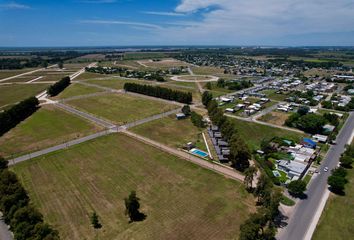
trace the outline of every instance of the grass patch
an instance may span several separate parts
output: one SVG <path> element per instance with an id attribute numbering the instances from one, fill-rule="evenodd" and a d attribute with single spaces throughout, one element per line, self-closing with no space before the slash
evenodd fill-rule
<path id="1" fill-rule="evenodd" d="M 43 91 L 50 85 L 48 84 L 13 84 L 9 85 L 4 85 L 0 86 L 0 109 L 6 106 L 7 105 L 11 105 L 30 97 L 34 96 Z"/>
<path id="2" fill-rule="evenodd" d="M 135 121 L 141 119 L 164 112 L 177 108 L 177 106 L 159 101 L 134 96 L 126 94 L 106 94 L 108 95 L 91 97 L 88 98 L 69 101 L 67 103 L 77 108 L 87 112 L 107 119 L 118 124 L 122 124 Z"/>
<path id="3" fill-rule="evenodd" d="M 268 98 L 274 100 L 279 101 L 283 101 L 289 96 L 286 94 L 280 94 L 276 93 L 276 90 L 265 90 L 260 93 L 262 93 L 266 94 Z"/>
<path id="4" fill-rule="evenodd" d="M 146 123 L 135 127 L 130 130 L 135 133 L 172 147 L 178 147 L 180 148 L 188 142 L 203 143 L 198 146 L 204 146 L 202 149 L 206 150 L 204 142 L 201 132 L 201 130 L 194 126 L 189 118 L 181 120 L 177 120 L 174 115 L 172 115 L 167 117 Z"/>
<path id="5" fill-rule="evenodd" d="M 59 230 L 62 239 L 95 239 L 95 233 L 88 217 L 94 210 L 99 214 L 103 228 L 98 232 L 99 239 L 209 239 L 234 239 L 239 233 L 239 227 L 255 209 L 253 197 L 245 190 L 243 184 L 223 177 L 213 172 L 200 167 L 120 134 L 113 134 L 58 152 L 16 165 L 12 170 L 16 172 L 20 180 L 28 191 L 34 205 L 43 213 L 45 220 Z M 147 216 L 146 221 L 128 224 L 128 220 L 124 213 L 124 199 L 132 190 L 136 190 L 138 196 L 141 200 L 141 209 Z"/>
<path id="6" fill-rule="evenodd" d="M 142 80 L 133 80 L 115 79 L 110 79 L 108 80 L 92 80 L 86 81 L 89 83 L 96 84 L 101 86 L 115 89 L 120 90 L 118 89 L 123 89 L 125 83 L 132 83 L 143 84 L 147 84 L 152 85 L 150 84 L 155 84 L 155 82 Z"/>
<path id="7" fill-rule="evenodd" d="M 84 95 L 98 92 L 102 92 L 104 90 L 97 88 L 93 87 L 84 85 L 83 84 L 73 83 L 68 87 L 61 93 L 59 94 L 57 98 L 63 99 L 71 97 L 76 96 Z"/>
<path id="8" fill-rule="evenodd" d="M 240 135 L 246 142 L 250 146 L 252 150 L 256 150 L 260 148 L 260 145 L 263 139 L 269 139 L 276 136 L 290 139 L 297 142 L 306 135 L 274 127 L 272 127 L 256 123 L 244 121 L 237 119 L 232 118 L 232 120 L 235 124 L 237 130 Z"/>
<path id="9" fill-rule="evenodd" d="M 0 138 L 0 155 L 6 156 L 17 155 L 21 155 L 30 152 L 42 149 L 90 134 L 99 130 L 99 128 L 73 115 L 67 113 L 54 107 L 46 106 L 38 110 L 38 111 Z"/>
<path id="10" fill-rule="evenodd" d="M 293 206 L 295 205 L 295 201 L 294 201 L 291 199 L 283 195 L 281 200 L 280 202 L 284 205 L 289 206 Z"/>

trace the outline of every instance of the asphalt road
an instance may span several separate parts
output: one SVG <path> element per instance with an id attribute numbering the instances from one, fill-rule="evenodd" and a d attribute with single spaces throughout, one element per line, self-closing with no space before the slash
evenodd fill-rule
<path id="1" fill-rule="evenodd" d="M 340 155 L 345 151 L 345 146 L 350 139 L 354 129 L 354 114 L 351 113 L 346 123 L 342 129 L 337 137 L 337 144 L 332 146 L 329 150 L 327 156 L 322 162 L 320 169 L 320 173 L 317 177 L 313 179 L 306 193 L 308 198 L 299 202 L 296 208 L 294 213 L 290 219 L 287 226 L 278 234 L 277 239 L 284 240 L 298 240 L 305 239 L 305 236 L 311 224 L 314 220 L 314 216 L 317 210 L 319 204 L 321 200 L 324 195 L 327 188 L 327 179 L 330 175 L 330 170 L 334 169 L 338 164 Z M 324 173 L 323 169 L 324 167 L 328 167 L 329 171 Z"/>
<path id="2" fill-rule="evenodd" d="M 9 231 L 8 226 L 4 223 L 2 219 L 0 217 L 0 240 L 12 240 L 14 239 L 11 232 Z"/>

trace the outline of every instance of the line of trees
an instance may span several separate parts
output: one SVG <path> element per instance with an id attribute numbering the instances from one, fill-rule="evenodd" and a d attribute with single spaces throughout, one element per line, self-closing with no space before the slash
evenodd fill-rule
<path id="1" fill-rule="evenodd" d="M 280 189 L 275 188 L 271 180 L 266 175 L 262 173 L 258 180 L 257 187 L 249 189 L 257 198 L 257 205 L 261 207 L 259 207 L 256 213 L 251 214 L 249 218 L 240 226 L 240 233 L 239 240 L 274 240 L 278 223 L 279 209 L 280 202 L 283 196 Z M 252 176 L 256 174 L 256 169 L 251 169 L 254 167 L 250 167 L 247 171 L 245 181 L 250 174 Z"/>
<path id="2" fill-rule="evenodd" d="M 167 88 L 160 87 L 158 86 L 144 85 L 133 83 L 124 83 L 124 88 L 126 91 L 133 92 L 150 96 L 178 102 L 182 103 L 189 104 L 192 102 L 192 93 L 188 92 L 184 92 Z"/>
<path id="3" fill-rule="evenodd" d="M 50 86 L 47 90 L 47 93 L 52 97 L 57 95 L 61 92 L 67 87 L 70 85 L 71 81 L 70 76 L 69 78 L 68 76 L 63 78 L 54 84 Z"/>
<path id="4" fill-rule="evenodd" d="M 3 218 L 6 224 L 10 225 L 10 229 L 13 233 L 16 240 L 42 240 L 46 239 L 55 240 L 59 239 L 58 231 L 55 230 L 49 225 L 43 221 L 43 216 L 30 204 L 30 200 L 26 191 L 18 180 L 14 172 L 8 171 L 8 162 L 0 157 L 0 210 L 3 214 Z"/>
<path id="5" fill-rule="evenodd" d="M 354 146 L 347 146 L 346 150 L 342 155 L 340 159 L 340 167 L 333 170 L 331 175 L 328 179 L 328 183 L 330 187 L 330 190 L 335 193 L 340 195 L 344 195 L 345 193 L 345 186 L 348 182 L 347 177 L 346 179 L 347 173 L 347 169 L 351 169 L 354 161 Z"/>
<path id="6" fill-rule="evenodd" d="M 223 137 L 227 140 L 230 146 L 230 154 L 229 159 L 234 167 L 238 170 L 245 171 L 250 165 L 249 160 L 251 157 L 251 152 L 249 148 L 243 139 L 239 135 L 237 131 L 233 122 L 225 116 L 222 110 L 218 106 L 217 102 L 214 100 L 210 100 L 210 93 L 206 91 L 202 95 L 203 102 L 207 107 L 209 116 L 213 124 L 219 127 Z"/>
<path id="7" fill-rule="evenodd" d="M 8 131 L 14 127 L 19 123 L 34 113 L 38 108 L 39 102 L 37 98 L 35 97 L 31 97 L 13 106 L 9 109 L 2 112 L 0 112 L 0 136 L 1 136 Z"/>
<path id="8" fill-rule="evenodd" d="M 199 128 L 203 128 L 205 127 L 205 123 L 203 119 L 202 115 L 199 114 L 193 111 L 191 113 L 191 121 L 193 124 L 194 125 Z"/>

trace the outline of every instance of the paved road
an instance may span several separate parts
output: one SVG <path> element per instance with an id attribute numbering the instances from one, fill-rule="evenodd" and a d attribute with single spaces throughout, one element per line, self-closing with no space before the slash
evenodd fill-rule
<path id="1" fill-rule="evenodd" d="M 322 162 L 319 175 L 313 179 L 307 191 L 308 198 L 299 202 L 294 211 L 295 211 L 293 215 L 290 219 L 287 227 L 279 232 L 277 239 L 284 240 L 294 240 L 305 239 L 305 236 L 310 227 L 312 222 L 314 221 L 314 217 L 320 202 L 327 189 L 327 179 L 330 175 L 330 171 L 326 172 L 322 171 L 324 167 L 328 167 L 330 170 L 335 168 L 338 164 L 340 155 L 344 152 L 345 145 L 347 144 L 351 137 L 354 130 L 354 114 L 351 113 L 345 124 L 342 129 L 338 135 L 337 140 L 337 144 L 330 148 L 326 157 Z"/>
<path id="2" fill-rule="evenodd" d="M 1 217 L 0 218 L 0 240 L 14 240 L 12 233 L 9 231 L 8 227 L 3 221 Z M 1 216 L 1 212 L 0 214 Z"/>
<path id="3" fill-rule="evenodd" d="M 108 121 L 97 117 L 85 112 L 83 112 L 72 107 L 58 102 L 59 103 L 54 103 L 54 105 L 69 112 L 79 116 L 97 124 L 106 128 L 111 129 L 116 127 L 114 124 Z"/>
<path id="4" fill-rule="evenodd" d="M 243 182 L 244 178 L 244 176 L 243 175 L 228 167 L 220 164 L 212 163 L 194 156 L 186 152 L 181 151 L 167 146 L 160 143 L 136 134 L 129 131 L 123 131 L 121 132 L 125 134 L 138 140 L 155 147 L 161 150 L 191 162 L 198 165 L 202 167 L 213 171 L 223 175 L 226 177 L 239 181 Z"/>

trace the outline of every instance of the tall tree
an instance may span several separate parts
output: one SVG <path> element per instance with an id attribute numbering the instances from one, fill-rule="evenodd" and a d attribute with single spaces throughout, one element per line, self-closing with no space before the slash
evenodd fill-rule
<path id="1" fill-rule="evenodd" d="M 245 173 L 244 184 L 245 184 L 247 189 L 252 189 L 253 187 L 253 182 L 255 175 L 256 177 L 257 172 L 257 168 L 255 166 L 251 166 L 245 170 L 244 175 Z"/>
<path id="2" fill-rule="evenodd" d="M 103 226 L 102 225 L 99 220 L 99 218 L 96 212 L 93 212 L 90 218 L 92 226 L 95 228 L 93 229 L 99 229 Z"/>
<path id="3" fill-rule="evenodd" d="M 141 221 L 145 219 L 145 214 L 144 214 L 139 211 L 140 205 L 139 201 L 140 199 L 136 196 L 136 192 L 134 191 L 132 191 L 129 196 L 129 197 L 124 199 L 125 201 L 125 205 L 126 209 L 125 214 L 129 216 L 131 222 L 137 221 Z"/>

